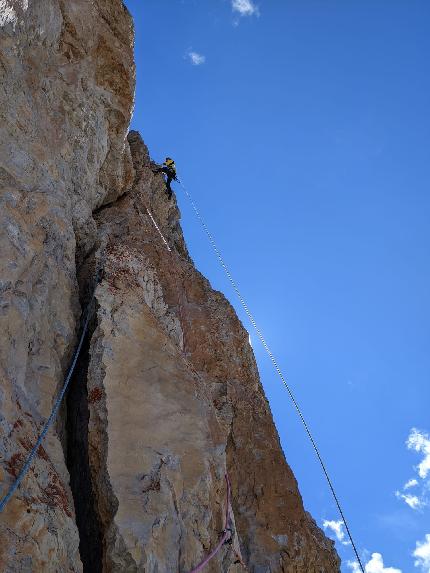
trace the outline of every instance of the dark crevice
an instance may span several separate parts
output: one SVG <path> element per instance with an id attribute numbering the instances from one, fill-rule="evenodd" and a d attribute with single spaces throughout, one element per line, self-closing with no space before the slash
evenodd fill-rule
<path id="1" fill-rule="evenodd" d="M 118 197 L 109 202 L 103 204 L 92 211 L 92 215 L 95 216 L 107 209 L 108 209 L 119 203 L 124 200 L 127 196 L 129 192 L 126 191 Z"/>
<path id="2" fill-rule="evenodd" d="M 67 418 L 66 425 L 67 444 L 66 455 L 66 461 L 70 477 L 70 485 L 75 504 L 76 520 L 80 541 L 79 549 L 84 573 L 102 573 L 103 551 L 103 537 L 101 524 L 97 509 L 95 496 L 92 483 L 89 456 L 88 436 L 89 418 L 87 379 L 90 356 L 90 342 L 95 327 L 93 319 L 84 341 L 70 384 L 66 401 Z M 81 297 L 86 299 L 85 295 Z"/>

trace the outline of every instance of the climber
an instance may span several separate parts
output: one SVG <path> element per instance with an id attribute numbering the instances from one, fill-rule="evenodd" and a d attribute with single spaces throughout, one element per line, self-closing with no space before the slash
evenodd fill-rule
<path id="1" fill-rule="evenodd" d="M 162 166 L 159 166 L 153 171 L 157 173 L 162 171 L 166 176 L 166 184 L 168 199 L 171 199 L 172 195 L 171 182 L 173 180 L 177 181 L 176 168 L 174 160 L 167 156 Z"/>

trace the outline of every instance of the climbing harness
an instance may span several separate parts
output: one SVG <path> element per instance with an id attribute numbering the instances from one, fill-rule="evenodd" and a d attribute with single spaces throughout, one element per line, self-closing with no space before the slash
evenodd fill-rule
<path id="1" fill-rule="evenodd" d="M 16 491 L 31 467 L 33 461 L 41 445 L 57 415 L 60 406 L 68 387 L 78 360 L 88 328 L 92 313 L 92 308 L 95 297 L 95 287 L 93 293 L 87 306 L 83 323 L 81 335 L 73 357 L 71 365 L 69 369 L 64 383 L 51 411 L 51 413 L 44 426 L 35 444 L 29 454 L 25 463 L 21 469 L 16 479 L 10 487 L 6 495 L 0 500 L 0 513 L 1 513 Z M 100 282 L 101 274 L 101 268 L 99 268 L 96 274 L 96 286 Z"/>
<path id="2" fill-rule="evenodd" d="M 343 521 L 348 536 L 362 573 L 365 573 L 365 571 L 346 518 L 325 464 L 320 453 L 319 449 L 298 403 L 277 362 L 244 299 L 229 269 L 226 264 L 218 247 L 198 208 L 191 195 L 182 182 L 178 178 L 178 181 L 191 205 L 202 227 L 208 238 L 212 248 L 233 288 L 240 301 L 241 304 L 260 340 L 276 371 L 288 393 L 289 396 L 305 429 L 307 435 L 311 443 L 331 492 L 340 515 Z"/>
<path id="3" fill-rule="evenodd" d="M 230 521 L 230 517 L 231 489 L 231 485 L 228 474 L 225 474 L 225 478 L 227 487 L 226 508 L 224 525 L 224 529 L 222 532 L 222 536 L 220 540 L 216 546 L 199 565 L 198 565 L 189 573 L 197 573 L 203 569 L 221 549 L 223 545 L 229 542 L 231 538 L 231 530 L 229 527 Z"/>

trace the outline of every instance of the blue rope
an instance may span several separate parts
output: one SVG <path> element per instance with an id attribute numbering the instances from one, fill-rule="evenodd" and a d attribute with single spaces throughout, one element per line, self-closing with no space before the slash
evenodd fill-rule
<path id="1" fill-rule="evenodd" d="M 68 387 L 79 357 L 86 334 L 88 330 L 89 323 L 91 316 L 90 308 L 94 298 L 94 292 L 87 308 L 86 317 L 83 327 L 81 336 L 70 367 L 63 386 L 57 398 L 50 414 L 36 443 L 29 454 L 25 463 L 21 469 L 15 481 L 10 487 L 6 495 L 0 500 L 0 513 L 1 513 L 20 485 L 30 468 L 39 448 L 47 434 L 49 429 L 56 417 L 57 413 Z M 98 282 L 99 273 L 98 272 L 96 282 Z"/>

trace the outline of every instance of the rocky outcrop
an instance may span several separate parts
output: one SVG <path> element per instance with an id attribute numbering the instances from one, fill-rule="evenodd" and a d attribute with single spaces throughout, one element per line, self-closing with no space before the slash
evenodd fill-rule
<path id="1" fill-rule="evenodd" d="M 132 20 L 120 0 L 5 0 L 0 3 L 0 375 L 0 443 L 1 461 L 0 480 L 4 487 L 14 478 L 49 411 L 75 344 L 80 314 L 76 266 L 94 246 L 97 231 L 92 212 L 104 203 L 115 199 L 129 188 L 133 179 L 129 148 L 125 141 L 133 104 L 134 76 Z M 68 474 L 58 428 L 50 433 L 19 493 L 0 518 L 0 570 L 7 571 L 80 571 L 79 544 Z"/>
<path id="2" fill-rule="evenodd" d="M 80 310 L 87 307 L 95 287 L 92 320 L 63 410 L 17 494 L 0 516 L 0 561 L 1 571 L 188 572 L 216 545 L 224 525 L 227 472 L 232 484 L 232 543 L 225 544 L 206 570 L 215 572 L 334 573 L 340 570 L 335 550 L 304 509 L 295 478 L 286 463 L 260 381 L 247 334 L 229 303 L 195 268 L 187 252 L 175 199 L 168 201 L 161 175 L 153 172 L 148 152 L 138 133 L 126 135 L 133 104 L 134 77 L 131 18 L 120 0 L 48 0 L 44 1 L 8 0 L 0 4 L 0 202 L 0 321 L 3 335 L 0 342 L 0 479 L 3 493 L 14 479 L 51 408 L 78 338 Z M 168 243 L 168 250 L 148 213 L 152 215 Z M 96 270 L 103 270 L 96 285 Z"/>
<path id="3" fill-rule="evenodd" d="M 223 525 L 225 494 L 224 473 L 229 473 L 233 491 L 232 515 L 235 526 L 235 543 L 222 551 L 212 565 L 212 571 L 242 571 L 241 558 L 250 571 L 333 572 L 339 569 L 331 542 L 326 539 L 303 508 L 294 475 L 286 464 L 262 389 L 248 335 L 228 302 L 196 269 L 188 256 L 180 228 L 178 207 L 167 199 L 161 176 L 153 173 L 148 153 L 138 133 L 129 134 L 136 175 L 132 191 L 95 215 L 100 245 L 94 260 L 104 261 L 104 277 L 97 289 L 97 326 L 91 341 L 88 381 L 90 462 L 97 508 L 105 535 L 106 570 L 155 571 L 188 571 L 215 545 Z M 150 210 L 169 246 L 169 252 L 148 214 Z"/>

